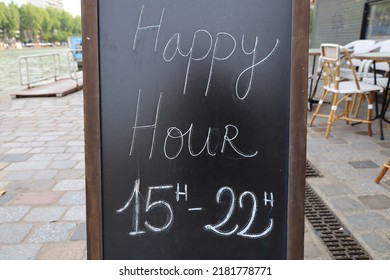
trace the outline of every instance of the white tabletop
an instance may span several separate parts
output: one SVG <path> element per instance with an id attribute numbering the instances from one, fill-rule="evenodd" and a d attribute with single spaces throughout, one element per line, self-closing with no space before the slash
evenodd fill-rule
<path id="1" fill-rule="evenodd" d="M 369 52 L 367 53 L 354 53 L 352 56 L 353 58 L 365 60 L 373 60 L 377 62 L 390 62 L 390 52 Z"/>

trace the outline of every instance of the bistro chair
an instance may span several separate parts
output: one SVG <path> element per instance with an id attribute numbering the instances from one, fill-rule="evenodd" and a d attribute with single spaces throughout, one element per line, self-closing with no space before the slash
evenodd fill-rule
<path id="1" fill-rule="evenodd" d="M 347 124 L 350 122 L 358 122 L 367 123 L 369 136 L 372 136 L 372 129 L 371 129 L 373 105 L 373 93 L 384 91 L 381 87 L 360 82 L 357 76 L 355 68 L 352 63 L 349 51 L 340 45 L 334 44 L 322 44 L 321 49 L 324 83 L 323 93 L 315 111 L 312 116 L 309 126 L 311 127 L 316 117 L 323 117 L 328 119 L 325 137 L 328 138 L 331 127 L 336 120 L 344 120 Z M 361 95 L 367 103 L 367 115 L 365 119 L 361 118 L 355 118 L 349 116 L 352 110 L 352 98 L 356 95 Z M 342 62 L 346 64 L 353 74 L 354 79 L 350 81 L 342 81 L 340 74 L 340 70 Z M 325 114 L 320 113 L 322 106 L 329 94 L 331 98 L 331 107 L 329 113 Z M 344 110 L 339 113 L 338 111 L 340 104 L 345 102 Z"/>
<path id="2" fill-rule="evenodd" d="M 387 87 L 388 78 L 387 78 L 390 74 L 390 64 L 387 62 L 377 62 L 375 65 L 377 81 L 377 84 L 385 88 Z M 373 60 L 363 60 L 363 65 L 359 69 L 360 75 L 363 81 L 367 83 L 374 84 L 374 77 L 372 72 L 373 68 Z M 367 52 L 390 52 L 390 40 L 386 40 L 379 42 L 367 50 Z"/>
<path id="3" fill-rule="evenodd" d="M 380 87 L 384 90 L 388 90 L 388 86 L 389 78 L 383 76 L 377 73 L 368 72 L 371 71 L 372 64 L 372 60 L 364 60 L 359 68 L 358 77 L 362 82 L 367 84 L 376 85 Z M 358 116 L 362 101 L 362 97 L 361 95 L 356 106 L 354 116 Z M 376 95 L 376 101 L 378 97 Z M 373 76 L 375 75 L 376 77 Z"/>
<path id="4" fill-rule="evenodd" d="M 375 67 L 376 73 L 371 72 L 373 69 L 373 60 L 364 60 L 359 68 L 359 75 L 363 82 L 370 84 L 375 84 L 385 89 L 383 90 L 388 90 L 390 70 L 390 64 L 387 62 L 379 62 L 375 63 Z M 390 40 L 386 40 L 379 42 L 372 46 L 367 52 L 390 52 Z M 357 115 L 359 111 L 361 99 L 356 107 L 355 115 Z M 374 80 L 374 73 L 376 77 Z"/>
<path id="5" fill-rule="evenodd" d="M 363 40 L 359 40 L 353 41 L 345 45 L 344 44 L 344 48 L 348 50 L 351 53 L 360 53 L 369 52 L 375 44 L 375 41 L 373 40 L 361 39 Z M 352 62 L 355 67 L 359 67 L 361 63 L 361 61 L 357 59 L 352 59 Z"/>
<path id="6" fill-rule="evenodd" d="M 357 40 L 344 45 L 344 48 L 348 50 L 351 53 L 361 53 L 370 52 L 375 45 L 375 41 L 373 40 L 369 40 L 364 39 L 360 40 Z M 358 59 L 350 59 L 352 60 L 352 64 L 355 66 L 355 70 L 359 70 L 356 72 L 359 79 L 363 78 L 364 73 L 361 73 L 361 69 L 364 69 L 361 64 L 366 62 Z M 344 67 L 340 68 L 340 76 L 344 79 L 346 79 L 353 80 L 354 78 L 353 74 L 350 68 L 342 68 Z"/>

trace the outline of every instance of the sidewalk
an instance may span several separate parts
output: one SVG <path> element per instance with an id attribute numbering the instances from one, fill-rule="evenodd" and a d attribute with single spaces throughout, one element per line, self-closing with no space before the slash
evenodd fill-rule
<path id="1" fill-rule="evenodd" d="M 0 199 L 0 259 L 86 259 L 85 193 L 82 91 L 60 98 L 34 98 L 13 100 L 8 97 L 0 97 L 0 189 L 7 191 Z M 384 141 L 379 140 L 377 122 L 373 128 L 375 135 L 371 138 L 365 135 L 366 125 L 352 127 L 340 122 L 333 128 L 329 139 L 324 139 L 324 123 L 321 119 L 313 128 L 308 128 L 308 159 L 322 174 L 323 178 L 311 178 L 306 180 L 374 259 L 390 259 L 390 173 L 384 177 L 380 185 L 376 185 L 373 181 L 383 164 L 390 156 L 390 133 L 386 129 Z M 310 223 L 306 221 L 305 242 L 305 259 L 332 259 L 328 250 L 317 236 Z"/>
<path id="2" fill-rule="evenodd" d="M 83 122 L 83 114 L 82 93 L 79 92 L 62 98 L 43 98 L 11 99 L 7 96 L 0 99 L 0 188 L 6 191 L 5 195 L 0 197 L 0 259 L 86 259 L 86 227 L 85 194 Z"/>
<path id="3" fill-rule="evenodd" d="M 308 178 L 307 182 L 319 196 L 370 255 L 374 259 L 390 259 L 390 171 L 384 176 L 380 184 L 376 184 L 374 180 L 385 162 L 390 158 L 390 134 L 384 121 L 384 140 L 380 140 L 379 119 L 373 122 L 373 137 L 368 137 L 367 132 L 367 125 L 363 124 L 351 126 L 342 121 L 337 122 L 333 125 L 328 139 L 324 138 L 327 120 L 323 118 L 317 118 L 313 127 L 308 127 L 307 148 L 307 158 L 319 171 L 324 176 L 320 178 Z M 308 114 L 308 122 L 311 117 L 311 113 Z"/>

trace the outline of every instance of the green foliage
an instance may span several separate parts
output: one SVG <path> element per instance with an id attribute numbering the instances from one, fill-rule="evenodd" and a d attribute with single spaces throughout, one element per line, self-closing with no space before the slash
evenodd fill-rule
<path id="1" fill-rule="evenodd" d="M 6 22 L 6 15 L 7 7 L 4 2 L 0 2 L 0 39 L 2 35 L 3 37 L 4 35 L 4 26 Z"/>
<path id="2" fill-rule="evenodd" d="M 81 21 L 81 17 L 79 16 L 77 16 L 73 19 L 72 30 L 73 35 L 81 35 L 81 28 L 82 30 Z"/>
<path id="3" fill-rule="evenodd" d="M 19 30 L 20 26 L 20 18 L 19 9 L 15 3 L 11 2 L 8 7 L 8 10 L 6 14 L 6 20 L 5 29 L 7 37 L 14 37 L 17 30 Z"/>
<path id="4" fill-rule="evenodd" d="M 40 31 L 42 24 L 43 19 L 42 17 L 40 8 L 37 7 L 30 4 L 26 4 L 21 6 L 20 11 L 21 26 L 19 27 L 23 30 L 29 32 L 28 36 L 26 33 L 22 36 L 29 41 L 35 41 Z"/>
<path id="5" fill-rule="evenodd" d="M 0 40 L 9 39 L 16 37 L 16 31 L 20 31 L 21 41 L 26 42 L 44 41 L 51 42 L 62 42 L 66 41 L 68 36 L 81 35 L 81 18 L 78 16 L 74 17 L 68 12 L 50 7 L 44 9 L 30 4 L 24 4 L 19 7 L 12 2 L 8 6 L 4 3 L 0 1 Z"/>

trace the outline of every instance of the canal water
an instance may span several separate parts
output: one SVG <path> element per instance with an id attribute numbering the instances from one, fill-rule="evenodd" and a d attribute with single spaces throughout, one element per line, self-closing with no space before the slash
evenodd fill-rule
<path id="1" fill-rule="evenodd" d="M 41 54 L 58 53 L 60 58 L 60 77 L 69 77 L 69 72 L 67 58 L 68 48 L 41 48 L 37 49 L 23 48 L 25 49 L 0 50 L 0 96 L 6 95 L 17 90 L 27 88 L 27 86 L 22 86 L 20 83 L 20 79 L 18 62 L 18 58 L 22 56 L 41 55 Z M 31 75 L 31 79 L 36 79 L 40 77 L 49 75 L 54 72 L 54 65 L 52 57 L 45 57 L 41 58 L 35 58 L 30 60 L 29 66 Z M 22 80 L 26 81 L 25 75 Z M 21 73 L 25 73 L 24 69 Z M 54 79 L 50 80 L 54 82 Z"/>

